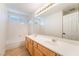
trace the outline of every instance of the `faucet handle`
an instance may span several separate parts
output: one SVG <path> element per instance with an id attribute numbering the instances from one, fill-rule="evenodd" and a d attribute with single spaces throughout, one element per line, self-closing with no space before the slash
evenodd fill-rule
<path id="1" fill-rule="evenodd" d="M 67 34 L 63 32 L 62 34 L 64 35 Z"/>
<path id="2" fill-rule="evenodd" d="M 54 42 L 57 40 L 53 39 L 51 40 Z"/>

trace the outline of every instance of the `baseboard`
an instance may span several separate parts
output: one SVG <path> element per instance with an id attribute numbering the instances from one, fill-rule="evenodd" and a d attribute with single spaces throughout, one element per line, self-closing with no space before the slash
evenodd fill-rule
<path id="1" fill-rule="evenodd" d="M 6 50 L 9 49 L 16 48 L 17 47 L 24 46 L 25 42 L 24 44 L 24 41 L 19 41 L 21 42 L 14 42 L 6 45 Z"/>

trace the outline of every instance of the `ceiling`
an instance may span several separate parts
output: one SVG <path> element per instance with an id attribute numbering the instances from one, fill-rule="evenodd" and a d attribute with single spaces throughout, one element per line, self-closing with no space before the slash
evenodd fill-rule
<path id="1" fill-rule="evenodd" d="M 49 9 L 45 12 L 37 16 L 43 17 L 47 17 L 47 16 L 55 13 L 61 11 L 67 11 L 73 8 L 78 8 L 79 4 L 77 3 L 56 3 L 56 4 L 52 6 L 53 7 Z"/>
<path id="2" fill-rule="evenodd" d="M 7 8 L 14 10 L 20 11 L 26 13 L 32 14 L 41 7 L 47 3 L 8 3 L 6 4 Z"/>

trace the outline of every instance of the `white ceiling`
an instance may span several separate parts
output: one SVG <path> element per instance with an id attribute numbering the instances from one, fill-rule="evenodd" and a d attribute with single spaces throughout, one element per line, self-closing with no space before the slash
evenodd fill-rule
<path id="1" fill-rule="evenodd" d="M 45 17 L 52 14 L 57 12 L 60 11 L 66 11 L 73 8 L 78 8 L 79 4 L 77 3 L 59 3 L 55 4 L 53 7 L 52 5 L 52 9 L 51 7 L 47 12 L 45 12 L 37 16 Z"/>
<path id="2" fill-rule="evenodd" d="M 41 7 L 47 3 L 8 3 L 6 4 L 7 8 L 19 11 L 26 13 L 31 13 L 32 14 Z"/>

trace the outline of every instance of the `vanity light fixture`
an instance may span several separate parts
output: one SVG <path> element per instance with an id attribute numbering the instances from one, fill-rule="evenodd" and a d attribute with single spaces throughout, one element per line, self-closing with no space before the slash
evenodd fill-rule
<path id="1" fill-rule="evenodd" d="M 58 4 L 50 3 L 45 5 L 44 6 L 35 12 L 35 17 L 41 15 L 41 14 L 46 12 L 47 11 L 51 8 L 55 6 L 56 5 Z"/>

